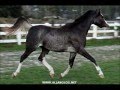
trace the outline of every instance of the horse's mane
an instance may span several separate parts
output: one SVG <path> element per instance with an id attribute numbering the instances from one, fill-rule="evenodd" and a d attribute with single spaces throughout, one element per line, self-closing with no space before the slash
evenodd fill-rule
<path id="1" fill-rule="evenodd" d="M 70 28 L 71 28 L 77 25 L 82 22 L 86 19 L 88 19 L 86 18 L 92 15 L 96 13 L 95 12 L 94 10 L 90 10 L 86 12 L 86 13 L 79 17 L 73 22 L 72 23 L 68 23 L 61 28 L 65 28 L 63 27 L 67 28 L 65 27 Z"/>

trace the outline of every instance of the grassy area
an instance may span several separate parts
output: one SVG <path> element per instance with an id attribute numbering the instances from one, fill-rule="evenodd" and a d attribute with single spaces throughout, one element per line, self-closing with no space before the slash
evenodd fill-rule
<path id="1" fill-rule="evenodd" d="M 94 66 L 93 65 L 90 61 L 87 61 L 83 62 L 80 58 L 81 62 L 80 60 L 81 65 L 80 66 L 77 62 L 79 61 L 75 61 L 73 68 L 71 70 L 67 76 L 61 79 L 59 79 L 59 74 L 64 71 L 67 67 L 67 64 L 69 63 L 65 63 L 64 59 L 66 59 L 67 58 L 62 58 L 60 54 L 60 57 L 59 55 L 54 53 L 55 55 L 52 56 L 52 52 L 51 55 L 49 55 L 53 57 L 49 57 L 48 62 L 49 63 L 52 65 L 55 71 L 55 75 L 54 79 L 52 79 L 49 77 L 49 73 L 47 69 L 43 66 L 37 66 L 26 68 L 23 67 L 20 74 L 15 78 L 13 79 L 11 76 L 11 75 L 13 72 L 14 71 L 10 71 L 5 73 L 0 73 L 0 84 L 42 84 L 42 81 L 77 81 L 77 84 L 120 84 L 120 62 L 118 58 L 114 55 L 119 53 L 114 53 L 113 49 L 112 52 L 105 51 L 103 50 L 105 52 L 99 52 L 99 56 L 100 55 L 101 55 L 100 60 L 97 61 L 100 66 L 102 69 L 104 73 L 105 77 L 104 79 L 99 78 L 98 74 L 97 76 L 97 71 L 96 71 Z M 120 39 L 116 38 L 116 39 L 96 40 L 88 40 L 87 42 L 87 46 L 99 46 L 120 45 Z M 19 46 L 16 44 L 0 44 L 0 51 L 15 51 L 24 50 L 25 48 L 25 44 Z M 116 58 L 111 58 L 111 54 Z M 55 58 L 57 55 L 57 59 L 55 59 Z M 103 53 L 102 56 L 100 53 Z M 98 57 L 96 56 L 96 58 L 100 58 Z M 110 54 L 105 54 L 108 53 Z M 9 58 L 8 55 L 7 57 Z M 118 52 L 117 50 L 116 52 Z M 14 59 L 16 59 L 15 57 Z M 30 57 L 29 58 L 30 60 Z M 32 58 L 33 60 L 33 57 Z M 108 57 L 110 58 L 107 58 Z M 53 59 L 54 58 L 54 61 Z M 10 62 L 10 59 L 9 60 Z"/>
<path id="2" fill-rule="evenodd" d="M 21 51 L 19 50 L 25 50 L 25 44 L 19 45 L 12 43 L 8 44 L 0 44 L 0 51 L 19 51 L 17 50 Z"/>
<path id="3" fill-rule="evenodd" d="M 111 39 L 97 40 L 95 39 L 91 40 L 87 40 L 87 42 L 86 46 L 99 46 L 112 45 L 120 45 L 120 38 L 114 38 L 116 39 Z M 25 44 L 23 44 L 19 46 L 16 44 L 0 44 L 0 51 L 13 51 L 24 50 L 25 48 Z"/>
<path id="4" fill-rule="evenodd" d="M 120 45 L 120 38 L 113 38 L 115 39 L 110 39 L 96 40 L 97 39 L 87 40 L 87 41 L 86 45 L 89 46 L 100 46 L 113 45 Z"/>
<path id="5" fill-rule="evenodd" d="M 53 62 L 51 62 L 50 64 L 54 67 L 56 75 L 55 73 L 55 75 L 54 79 L 51 79 L 48 74 L 49 74 L 47 70 L 44 66 L 39 66 L 28 68 L 22 68 L 21 73 L 15 78 L 11 78 L 11 74 L 12 72 L 5 73 L 1 74 L 0 80 L 0 84 L 42 84 L 42 81 L 77 81 L 77 84 L 120 84 L 120 61 L 118 60 L 106 60 L 102 61 L 98 61 L 98 63 L 102 69 L 104 73 L 105 77 L 104 79 L 99 78 L 99 76 L 98 76 L 96 71 L 93 65 L 89 62 L 83 62 L 81 67 L 80 65 L 79 67 L 75 65 L 74 66 L 67 76 L 61 79 L 58 78 L 59 74 L 64 71 L 64 69 L 67 67 L 63 64 L 65 63 L 53 64 Z M 58 62 L 54 62 L 55 63 L 57 63 Z"/>

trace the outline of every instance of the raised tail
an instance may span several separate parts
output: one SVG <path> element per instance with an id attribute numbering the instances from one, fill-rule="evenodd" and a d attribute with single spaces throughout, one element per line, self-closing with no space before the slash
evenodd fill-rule
<path id="1" fill-rule="evenodd" d="M 9 35 L 16 32 L 18 30 L 26 30 L 31 29 L 29 28 L 33 26 L 29 23 L 28 19 L 23 16 L 22 16 L 20 17 L 19 17 L 13 26 L 9 27 L 2 27 L 1 30 L 7 32 L 7 35 Z"/>

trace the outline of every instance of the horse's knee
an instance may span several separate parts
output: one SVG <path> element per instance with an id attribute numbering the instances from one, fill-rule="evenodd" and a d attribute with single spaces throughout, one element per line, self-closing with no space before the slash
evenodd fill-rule
<path id="1" fill-rule="evenodd" d="M 22 56 L 21 55 L 20 62 L 21 62 L 25 59 L 26 59 L 29 54 L 25 52 Z"/>
<path id="2" fill-rule="evenodd" d="M 24 62 L 22 61 L 27 58 L 34 50 L 26 50 L 23 54 L 20 59 L 20 62 Z"/>
<path id="3" fill-rule="evenodd" d="M 69 62 L 70 68 L 72 68 L 76 55 L 76 53 L 70 53 L 70 54 Z"/>
<path id="4" fill-rule="evenodd" d="M 73 66 L 73 62 L 71 65 L 70 63 L 70 68 L 74 67 Z"/>
<path id="5" fill-rule="evenodd" d="M 44 59 L 40 56 L 39 55 L 38 60 L 42 62 L 43 60 Z"/>
<path id="6" fill-rule="evenodd" d="M 74 59 L 70 59 L 69 61 L 69 65 L 71 69 L 73 67 Z"/>
<path id="7" fill-rule="evenodd" d="M 26 54 L 23 54 L 20 59 L 20 62 L 23 62 L 24 59 L 28 57 L 27 56 Z"/>
<path id="8" fill-rule="evenodd" d="M 43 60 L 43 58 L 44 56 L 42 52 L 38 58 L 38 60 L 42 62 Z"/>
<path id="9" fill-rule="evenodd" d="M 71 69 L 73 65 L 73 61 L 69 61 L 69 65 Z"/>

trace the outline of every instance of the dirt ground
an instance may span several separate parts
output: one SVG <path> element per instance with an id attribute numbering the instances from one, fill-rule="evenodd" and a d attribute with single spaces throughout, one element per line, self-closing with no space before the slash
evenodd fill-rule
<path id="1" fill-rule="evenodd" d="M 100 60 L 112 60 L 119 59 L 120 57 L 120 45 L 115 45 L 111 46 L 107 46 L 91 47 L 87 47 L 86 50 L 97 60 L 95 61 Z M 24 51 L 19 51 L 17 52 L 0 52 L 0 73 L 2 73 L 10 71 L 15 71 L 18 65 L 20 57 Z M 46 57 L 46 58 L 49 62 L 55 60 L 57 60 L 58 63 L 64 60 L 64 63 L 68 63 L 69 55 L 69 53 L 67 52 L 53 52 L 51 51 Z M 42 65 L 38 60 L 39 55 L 41 51 L 42 50 L 38 50 L 34 52 L 24 61 L 23 66 L 24 67 L 40 66 L 42 66 Z M 82 56 L 81 55 L 77 55 L 76 59 L 75 60 L 75 65 L 80 66 L 81 64 L 81 62 L 90 61 L 88 60 Z"/>

